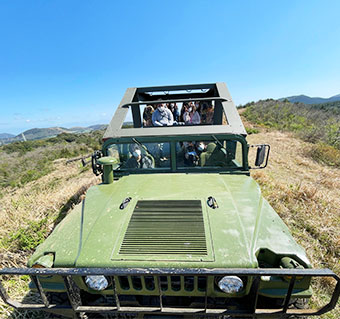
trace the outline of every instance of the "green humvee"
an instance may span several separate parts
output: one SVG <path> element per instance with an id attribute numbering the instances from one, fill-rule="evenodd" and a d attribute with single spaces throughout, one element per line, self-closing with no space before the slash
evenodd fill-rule
<path id="1" fill-rule="evenodd" d="M 137 318 L 230 317 L 257 318 L 261 317 L 282 318 L 292 315 L 319 315 L 334 308 L 340 293 L 339 278 L 329 269 L 313 270 L 303 249 L 295 242 L 286 226 L 261 194 L 258 184 L 249 175 L 248 153 L 252 146 L 256 152 L 255 168 L 264 168 L 268 162 L 269 145 L 248 146 L 245 130 L 225 83 L 137 88 L 128 88 L 104 136 L 102 152 L 93 154 L 94 174 L 102 174 L 102 183 L 89 189 L 85 199 L 60 223 L 49 237 L 37 249 L 29 261 L 27 269 L 1 269 L 0 275 L 30 275 L 32 280 L 30 288 L 40 294 L 41 302 L 36 304 L 13 301 L 1 284 L 0 295 L 8 304 L 19 309 L 35 309 L 73 318 Z M 336 278 L 337 284 L 330 302 L 319 310 L 295 309 L 290 306 L 295 300 L 304 300 L 313 294 L 310 285 L 312 276 L 326 276 Z M 174 120 L 157 127 L 150 125 L 151 117 L 145 111 L 143 119 L 140 110 L 161 107 L 165 102 L 174 109 L 177 104 L 185 107 L 198 106 L 201 124 L 183 125 L 183 120 L 176 115 Z M 124 125 L 129 115 L 131 111 L 132 125 Z"/>

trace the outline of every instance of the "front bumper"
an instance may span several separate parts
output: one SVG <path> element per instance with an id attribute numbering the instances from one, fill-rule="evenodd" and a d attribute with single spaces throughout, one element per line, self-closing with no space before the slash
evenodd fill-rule
<path id="1" fill-rule="evenodd" d="M 76 318 L 81 318 L 86 314 L 94 313 L 119 314 L 142 314 L 165 315 L 183 314 L 198 317 L 210 316 L 249 317 L 255 318 L 279 316 L 283 318 L 293 315 L 298 316 L 304 316 L 321 315 L 333 309 L 338 301 L 340 292 L 340 278 L 328 269 L 209 269 L 141 268 L 26 268 L 6 268 L 0 270 L 0 276 L 26 275 L 30 276 L 35 287 L 41 296 L 42 303 L 36 304 L 19 302 L 10 298 L 4 286 L 0 283 L 0 296 L 8 305 L 21 310 L 42 310 L 56 313 L 70 310 Z M 335 279 L 336 283 L 330 302 L 320 309 L 288 309 L 289 303 L 292 297 L 306 297 L 301 291 L 301 282 L 306 280 L 309 284 L 311 277 L 331 277 Z M 245 299 L 245 303 L 238 306 L 212 307 L 210 301 L 214 296 L 209 285 L 216 276 L 234 275 L 248 279 L 243 295 L 237 296 L 224 296 L 224 299 Z M 194 277 L 192 295 L 198 294 L 203 301 L 199 307 L 178 307 L 166 304 L 165 300 L 169 294 L 162 286 L 162 277 L 170 278 L 174 276 L 179 276 L 182 283 L 186 277 L 190 276 Z M 145 294 L 153 295 L 158 301 L 156 305 L 148 306 L 126 306 L 122 300 L 121 284 L 117 278 L 126 278 L 131 283 L 132 276 L 142 278 L 145 285 L 144 277 L 154 277 L 154 286 L 152 291 L 146 291 Z M 110 292 L 113 298 L 113 302 L 102 305 L 90 305 L 83 300 L 82 295 L 81 278 L 88 275 L 105 275 L 111 283 Z M 286 288 L 280 288 L 277 298 L 283 298 L 283 303 L 281 309 L 266 309 L 258 307 L 258 295 L 264 295 L 269 286 L 263 282 L 263 278 L 272 278 L 283 278 L 287 281 Z M 46 294 L 49 290 L 44 283 L 45 276 L 57 276 L 61 279 L 69 301 L 68 305 L 51 304 Z M 207 278 L 203 282 L 205 286 L 198 287 L 199 283 L 198 278 Z M 135 287 L 130 287 L 130 294 L 134 293 Z M 146 288 L 142 285 L 141 289 Z"/>

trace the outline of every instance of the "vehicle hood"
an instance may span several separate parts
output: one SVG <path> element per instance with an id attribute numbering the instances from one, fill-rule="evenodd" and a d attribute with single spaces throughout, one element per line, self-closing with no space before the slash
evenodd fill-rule
<path id="1" fill-rule="evenodd" d="M 51 235 L 37 250 L 30 261 L 31 264 L 41 255 L 47 252 L 55 252 L 54 267 L 193 267 L 222 268 L 226 267 L 241 268 L 258 266 L 256 255 L 261 248 L 269 249 L 277 254 L 294 255 L 307 264 L 309 263 L 302 248 L 294 241 L 288 229 L 276 213 L 262 196 L 258 185 L 251 177 L 244 174 L 210 174 L 149 174 L 124 176 L 110 185 L 100 184 L 89 189 L 85 200 L 60 223 Z M 167 214 L 165 218 L 171 218 L 168 225 L 158 216 L 162 228 L 155 244 L 151 244 L 152 249 L 145 254 L 138 253 L 141 237 L 134 237 L 132 249 L 137 248 L 136 253 L 121 254 L 122 245 L 127 235 L 127 231 L 142 232 L 144 219 L 134 215 L 140 204 L 146 202 L 152 206 L 174 200 L 179 205 L 187 203 L 196 203 L 193 212 L 200 211 L 196 218 L 184 222 L 182 214 L 173 215 Z M 186 238 L 185 247 L 189 247 L 174 253 L 171 249 L 177 245 L 173 236 L 181 236 Z M 144 234 L 144 239 L 148 237 L 148 245 L 159 228 L 154 227 L 155 220 L 149 219 L 146 229 L 154 234 Z M 210 196 L 214 197 L 218 205 L 216 209 L 209 208 L 207 201 Z M 142 223 L 129 227 L 132 216 L 142 219 Z M 122 202 L 130 196 L 131 200 L 123 210 L 119 208 Z M 164 248 L 159 254 L 160 245 Z"/>

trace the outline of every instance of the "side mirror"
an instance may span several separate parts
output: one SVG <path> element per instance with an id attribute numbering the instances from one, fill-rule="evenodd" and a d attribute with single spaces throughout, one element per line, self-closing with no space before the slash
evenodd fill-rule
<path id="1" fill-rule="evenodd" d="M 261 169 L 266 167 L 268 163 L 270 149 L 270 145 L 266 144 L 261 144 L 259 145 L 252 145 L 249 147 L 255 147 L 257 148 L 256 153 L 255 163 L 255 167 L 251 167 L 249 168 L 256 169 Z"/>

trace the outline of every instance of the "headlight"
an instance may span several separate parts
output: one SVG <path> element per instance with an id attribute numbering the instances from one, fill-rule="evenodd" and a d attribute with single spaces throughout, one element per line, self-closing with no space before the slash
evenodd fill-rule
<path id="1" fill-rule="evenodd" d="M 228 294 L 236 293 L 241 291 L 243 287 L 243 282 L 239 277 L 235 276 L 226 276 L 224 277 L 218 281 L 218 287 L 224 292 Z"/>
<path id="2" fill-rule="evenodd" d="M 99 291 L 106 289 L 108 286 L 108 282 L 104 275 L 95 275 L 93 276 L 86 276 L 85 278 L 85 282 L 87 286 L 91 289 Z"/>

